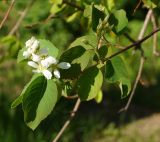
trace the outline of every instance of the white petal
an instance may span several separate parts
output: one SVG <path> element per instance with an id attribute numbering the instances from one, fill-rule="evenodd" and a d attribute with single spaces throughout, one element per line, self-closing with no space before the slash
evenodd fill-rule
<path id="1" fill-rule="evenodd" d="M 39 41 L 37 40 L 35 40 L 31 46 L 30 48 L 31 48 L 34 53 L 37 49 L 39 45 Z"/>
<path id="2" fill-rule="evenodd" d="M 49 67 L 49 63 L 44 59 L 45 60 L 41 60 L 41 63 L 43 67 L 48 68 Z"/>
<path id="3" fill-rule="evenodd" d="M 28 65 L 34 68 L 38 68 L 38 64 L 34 63 L 36 62 L 30 61 L 29 60 Z"/>
<path id="4" fill-rule="evenodd" d="M 51 56 L 47 57 L 45 60 L 51 65 L 52 64 L 56 64 L 57 62 L 56 58 L 55 58 Z"/>
<path id="5" fill-rule="evenodd" d="M 48 80 L 52 78 L 52 73 L 48 70 L 43 70 L 42 74 L 43 72 L 43 74 Z"/>
<path id="6" fill-rule="evenodd" d="M 40 56 L 36 55 L 37 54 L 32 54 L 32 60 L 35 62 L 39 62 L 40 60 Z"/>
<path id="7" fill-rule="evenodd" d="M 60 77 L 60 72 L 57 70 L 54 71 L 54 75 L 58 80 Z"/>
<path id="8" fill-rule="evenodd" d="M 29 39 L 29 40 L 25 42 L 25 44 L 27 48 L 31 46 L 36 39 L 34 38 L 36 37 L 31 37 L 31 39 Z"/>
<path id="9" fill-rule="evenodd" d="M 25 58 L 29 58 L 30 54 L 31 55 L 28 51 L 24 51 L 23 54 L 23 55 Z"/>
<path id="10" fill-rule="evenodd" d="M 58 67 L 62 69 L 69 69 L 71 66 L 71 64 L 66 62 L 62 62 L 58 64 Z"/>

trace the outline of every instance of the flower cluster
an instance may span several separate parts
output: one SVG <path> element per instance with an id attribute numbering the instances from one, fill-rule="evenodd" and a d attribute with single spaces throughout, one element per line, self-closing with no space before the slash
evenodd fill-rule
<path id="1" fill-rule="evenodd" d="M 23 54 L 24 58 L 28 59 L 28 65 L 34 68 L 33 72 L 38 73 L 42 73 L 47 79 L 51 79 L 52 77 L 52 73 L 53 73 L 55 77 L 59 79 L 60 77 L 60 71 L 59 73 L 58 68 L 65 69 L 67 69 L 71 67 L 70 63 L 64 62 L 58 63 L 58 61 L 57 59 L 53 57 L 48 55 L 48 50 L 44 49 L 40 49 L 39 46 L 39 41 L 34 37 L 32 37 L 32 38 L 27 41 L 26 41 L 25 45 L 26 47 L 26 51 L 23 52 Z"/>

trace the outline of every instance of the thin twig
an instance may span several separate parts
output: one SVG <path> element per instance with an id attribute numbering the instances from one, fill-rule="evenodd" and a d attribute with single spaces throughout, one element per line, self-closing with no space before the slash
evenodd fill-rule
<path id="1" fill-rule="evenodd" d="M 139 7 L 142 1 L 143 0 L 139 0 L 139 1 L 134 10 L 133 14 L 135 14 L 135 13 Z"/>
<path id="2" fill-rule="evenodd" d="M 112 58 L 126 51 L 131 48 L 138 46 L 145 41 L 155 34 L 156 32 L 160 31 L 160 28 L 158 28 L 152 32 L 148 35 L 143 38 L 144 39 L 139 40 L 132 44 L 119 51 L 104 59 L 103 58 L 103 62 L 107 61 Z"/>
<path id="3" fill-rule="evenodd" d="M 136 89 L 141 76 L 144 64 L 145 60 L 145 57 L 141 56 L 139 68 L 138 73 L 136 79 L 134 83 L 134 85 L 129 98 L 127 103 L 125 107 L 120 110 L 119 112 L 126 111 L 128 110 L 130 104 L 135 93 L 135 91 Z"/>
<path id="4" fill-rule="evenodd" d="M 148 24 L 150 20 L 152 14 L 152 10 L 150 9 L 147 14 L 143 25 L 139 35 L 138 38 L 138 40 L 142 39 L 146 30 Z"/>
<path id="5" fill-rule="evenodd" d="M 0 24 L 0 30 L 7 19 L 10 13 L 13 6 L 15 2 L 15 0 L 12 0 L 11 3 L 11 4 L 8 9 L 1 23 Z"/>
<path id="6" fill-rule="evenodd" d="M 29 9 L 32 5 L 34 1 L 35 0 L 31 0 L 33 1 L 30 1 L 24 10 L 21 14 L 21 15 L 12 29 L 9 33 L 9 35 L 12 35 L 16 32 L 20 25 L 22 21 L 26 15 Z"/>
<path id="7" fill-rule="evenodd" d="M 136 41 L 131 37 L 129 37 L 131 36 L 126 33 L 124 33 L 124 35 L 127 39 L 133 43 Z"/>
<path id="8" fill-rule="evenodd" d="M 140 64 L 137 76 L 132 89 L 130 96 L 127 103 L 125 107 L 120 110 L 119 112 L 126 111 L 128 110 L 129 106 L 131 103 L 133 97 L 135 93 L 135 91 L 136 89 L 141 76 L 143 67 L 144 65 L 145 58 L 144 56 L 144 52 L 139 43 L 139 46 L 136 46 L 141 52 Z M 152 12 L 154 11 L 150 10 L 149 10 L 147 14 L 142 28 L 138 37 L 138 40 L 142 40 L 144 39 L 143 37 L 146 30 L 148 24 L 151 18 Z"/>
<path id="9" fill-rule="evenodd" d="M 63 0 L 63 4 L 64 3 L 72 7 L 76 8 L 81 11 L 83 11 L 85 10 L 81 7 L 72 2 L 70 2 L 67 0 Z"/>
<path id="10" fill-rule="evenodd" d="M 71 121 L 74 117 L 80 105 L 80 101 L 81 102 L 79 98 L 78 98 L 76 103 L 70 115 L 70 118 L 66 121 L 61 129 L 52 142 L 57 142 L 64 132 L 66 128 L 67 128 Z"/>
<path id="11" fill-rule="evenodd" d="M 153 36 L 153 54 L 157 56 L 159 56 L 160 54 L 158 51 L 157 53 L 157 49 L 156 51 L 158 44 L 158 35 L 156 32 Z M 154 30 L 158 27 L 156 21 L 155 17 L 152 11 L 151 19 L 152 25 L 153 23 L 153 28 Z"/>

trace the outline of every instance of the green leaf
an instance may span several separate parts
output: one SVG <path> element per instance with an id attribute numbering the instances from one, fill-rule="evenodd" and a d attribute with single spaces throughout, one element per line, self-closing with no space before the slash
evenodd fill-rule
<path id="1" fill-rule="evenodd" d="M 11 108 L 15 108 L 16 107 L 20 104 L 22 103 L 23 96 L 26 90 L 30 85 L 34 79 L 36 79 L 39 75 L 40 74 L 37 74 L 33 75 L 33 76 L 29 83 L 26 84 L 20 95 L 20 96 L 17 97 L 16 100 L 15 99 L 11 105 Z"/>
<path id="2" fill-rule="evenodd" d="M 57 101 L 58 97 L 58 92 L 57 87 L 54 81 L 52 80 L 46 80 L 44 76 L 39 75 L 33 79 L 25 89 L 23 94 L 22 107 L 23 105 L 24 117 L 25 121 L 30 128 L 34 130 L 39 124 L 39 123 L 49 115 L 53 109 Z"/>
<path id="3" fill-rule="evenodd" d="M 121 9 L 122 10 L 117 10 L 112 13 L 109 19 L 109 21 L 110 25 L 114 25 L 114 28 L 113 29 L 115 33 L 119 33 L 127 26 L 128 22 L 128 20 L 126 16 L 126 12 L 125 11 Z"/>
<path id="4" fill-rule="evenodd" d="M 103 45 L 97 50 L 98 56 L 97 55 L 96 53 L 93 59 L 94 59 L 94 61 L 99 61 L 99 58 L 101 59 L 104 59 L 107 56 L 107 53 L 108 53 L 108 47 L 105 45 Z M 99 57 L 98 56 L 99 56 Z"/>
<path id="5" fill-rule="evenodd" d="M 76 39 L 76 40 L 71 43 L 70 48 L 77 46 L 81 46 L 85 48 L 87 50 L 93 49 L 97 47 L 97 37 L 95 33 L 93 32 L 91 32 L 91 33 L 85 36 L 80 37 Z"/>
<path id="6" fill-rule="evenodd" d="M 97 93 L 99 94 L 95 97 L 95 101 L 98 103 L 101 103 L 103 99 L 103 92 L 101 90 Z"/>
<path id="7" fill-rule="evenodd" d="M 73 13 L 73 14 L 68 17 L 67 17 L 66 21 L 68 22 L 72 22 L 75 21 L 78 17 L 79 19 L 80 11 L 77 12 Z"/>
<path id="8" fill-rule="evenodd" d="M 78 76 L 79 76 L 81 72 L 81 68 L 80 64 L 72 64 L 70 68 L 66 70 L 62 69 L 59 69 L 61 75 L 61 79 L 71 79 L 78 78 Z"/>
<path id="9" fill-rule="evenodd" d="M 85 5 L 84 14 L 83 12 L 84 16 L 85 17 L 91 19 L 92 15 L 92 5 Z"/>
<path id="10" fill-rule="evenodd" d="M 106 71 L 105 76 L 107 81 L 111 83 L 117 83 L 118 81 L 119 85 L 119 86 L 121 90 L 122 98 L 126 97 L 130 92 L 131 88 L 131 83 L 129 78 L 128 73 L 126 69 L 125 65 L 122 59 L 118 56 L 117 56 L 112 59 L 108 61 L 107 60 L 106 67 Z"/>
<path id="11" fill-rule="evenodd" d="M 97 27 L 101 18 L 102 21 L 105 17 L 105 16 L 104 12 L 93 5 L 92 8 L 92 27 L 93 31 L 96 31 L 97 29 Z"/>
<path id="12" fill-rule="evenodd" d="M 17 62 L 19 63 L 25 60 L 25 56 L 24 58 L 23 53 L 26 49 L 27 48 L 23 48 L 19 50 L 17 58 Z"/>
<path id="13" fill-rule="evenodd" d="M 88 64 L 91 57 L 93 56 L 94 52 L 91 50 L 86 51 L 86 49 L 81 46 L 75 46 L 77 47 L 73 47 L 69 49 L 62 54 L 60 58 L 60 61 L 63 61 L 68 62 L 74 64 L 80 64 L 82 70 L 84 70 L 84 69 Z"/>
<path id="14" fill-rule="evenodd" d="M 142 0 L 144 4 L 147 8 L 153 8 L 151 9 L 158 7 L 156 6 L 160 6 L 160 1 L 158 0 Z"/>
<path id="15" fill-rule="evenodd" d="M 83 74 L 82 74 L 77 82 L 77 91 L 79 96 L 82 101 L 86 100 L 90 100 L 96 97 L 101 88 L 103 80 L 103 76 L 101 71 L 96 67 L 94 67 L 96 66 L 88 68 Z"/>
<path id="16" fill-rule="evenodd" d="M 13 101 L 11 105 L 11 108 L 15 108 L 16 107 L 20 104 L 22 103 L 23 96 L 21 95 L 17 97 L 16 100 Z"/>
<path id="17" fill-rule="evenodd" d="M 103 45 L 98 49 L 98 53 L 101 59 L 105 58 L 107 55 L 108 51 L 108 47 L 106 45 Z"/>
<path id="18" fill-rule="evenodd" d="M 107 2 L 106 0 L 108 10 L 111 11 L 115 6 L 115 1 L 113 0 L 108 0 Z"/>
<path id="19" fill-rule="evenodd" d="M 55 47 L 50 41 L 42 39 L 39 39 L 40 45 L 40 49 L 47 49 L 48 50 L 48 54 L 51 56 L 52 56 L 56 58 L 58 55 L 58 48 Z"/>

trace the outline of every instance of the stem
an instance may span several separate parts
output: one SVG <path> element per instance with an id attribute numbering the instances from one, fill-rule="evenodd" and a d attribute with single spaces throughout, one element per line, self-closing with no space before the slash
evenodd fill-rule
<path id="1" fill-rule="evenodd" d="M 6 13 L 1 23 L 0 24 L 0 30 L 7 19 L 10 13 L 13 6 L 15 2 L 15 0 L 12 0 L 11 3 L 11 4 Z"/>
<path id="2" fill-rule="evenodd" d="M 131 48 L 136 47 L 134 46 L 138 46 L 142 43 L 148 39 L 156 33 L 160 31 L 160 28 L 158 28 L 152 32 L 148 35 L 142 39 L 137 41 L 130 45 L 119 51 L 104 59 L 103 60 L 104 62 L 122 53 L 126 51 Z"/>
<path id="3" fill-rule="evenodd" d="M 66 121 L 61 129 L 52 142 L 57 142 L 64 132 L 65 130 L 69 125 L 71 121 L 74 117 L 80 105 L 80 101 L 81 102 L 79 98 L 78 98 L 72 111 L 70 115 L 70 118 Z"/>
<path id="4" fill-rule="evenodd" d="M 24 10 L 21 15 L 12 29 L 9 33 L 9 35 L 12 35 L 16 32 L 20 25 L 22 21 L 26 15 L 29 9 L 32 5 L 34 1 L 35 0 L 31 0 L 33 1 L 30 1 Z"/>
<path id="5" fill-rule="evenodd" d="M 131 93 L 128 101 L 125 107 L 120 110 L 119 112 L 126 111 L 128 110 L 129 106 L 131 103 L 133 97 L 135 93 L 135 91 L 136 89 L 141 76 L 144 64 L 145 60 L 146 59 L 142 56 L 140 60 L 140 63 L 138 72 L 134 85 Z"/>

